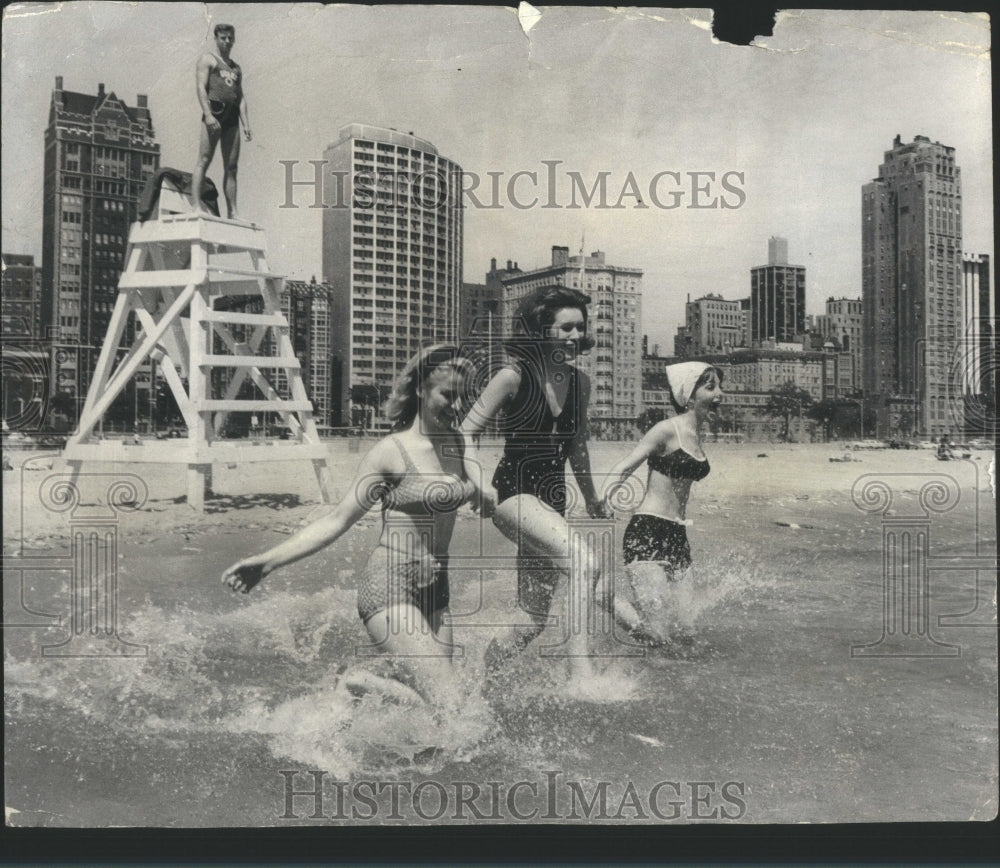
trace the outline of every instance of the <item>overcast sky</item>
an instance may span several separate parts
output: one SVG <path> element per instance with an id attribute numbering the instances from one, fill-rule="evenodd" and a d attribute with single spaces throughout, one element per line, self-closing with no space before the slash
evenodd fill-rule
<path id="1" fill-rule="evenodd" d="M 465 210 L 465 280 L 482 282 L 491 257 L 517 260 L 523 269 L 545 265 L 553 244 L 604 250 L 610 263 L 644 269 L 644 333 L 668 352 L 687 297 L 716 291 L 729 299 L 749 295 L 749 269 L 765 262 L 769 236 L 787 237 L 791 262 L 807 267 L 807 311 L 819 314 L 828 295 L 860 297 L 860 190 L 876 173 L 897 132 L 907 142 L 919 134 L 954 147 L 963 182 L 964 248 L 993 255 L 989 27 L 987 18 L 959 13 L 807 11 L 782 13 L 774 34 L 742 48 L 712 41 L 709 11 L 548 7 L 526 36 L 513 8 L 77 3 L 8 6 L 3 29 L 3 252 L 41 254 L 43 133 L 55 76 L 63 75 L 65 89 L 94 94 L 100 81 L 130 105 L 147 93 L 163 164 L 190 171 L 196 151 L 199 111 L 194 92 L 194 64 L 216 21 L 228 21 L 238 28 L 233 56 L 244 68 L 254 143 L 245 146 L 240 166 L 240 214 L 265 226 L 275 269 L 297 279 L 321 274 L 320 217 L 307 190 L 295 193 L 298 209 L 284 209 L 284 160 L 302 161 L 302 178 L 345 123 L 362 122 L 414 132 L 471 173 L 503 172 L 501 208 Z M 647 208 L 628 194 L 623 209 L 514 207 L 506 196 L 506 183 L 517 170 L 538 172 L 540 205 L 548 198 L 543 160 L 558 161 L 556 202 L 569 204 L 568 171 L 578 172 L 588 186 L 604 171 L 612 205 L 632 172 Z M 679 172 L 687 190 L 677 209 L 655 208 L 647 188 L 658 172 Z M 715 172 L 717 180 L 697 201 L 739 203 L 740 208 L 692 208 L 689 172 Z M 662 175 L 657 191 L 663 204 L 671 202 L 672 177 Z M 530 179 L 522 178 L 515 191 L 522 203 L 532 198 Z M 722 190 L 717 181 L 726 172 L 743 173 L 729 178 L 741 195 Z M 209 174 L 222 186 L 218 156 Z"/>

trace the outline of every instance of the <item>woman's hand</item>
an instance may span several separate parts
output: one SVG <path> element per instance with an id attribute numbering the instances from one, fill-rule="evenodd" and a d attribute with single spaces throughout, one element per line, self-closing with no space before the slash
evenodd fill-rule
<path id="1" fill-rule="evenodd" d="M 222 583 L 228 586 L 235 592 L 247 593 L 254 587 L 270 572 L 263 557 L 260 555 L 242 560 L 228 568 L 222 575 Z"/>
<path id="2" fill-rule="evenodd" d="M 605 486 L 601 498 L 601 502 L 605 509 L 613 511 L 612 503 L 614 497 L 619 490 L 622 484 L 621 480 L 617 478 L 612 478 Z"/>
<path id="3" fill-rule="evenodd" d="M 498 495 L 494 485 L 488 484 L 482 488 L 476 491 L 471 501 L 471 505 L 473 510 L 481 513 L 482 517 L 487 518 L 491 518 L 496 511 Z"/>
<path id="4" fill-rule="evenodd" d="M 588 515 L 594 519 L 610 519 L 614 513 L 608 506 L 605 500 L 595 500 L 587 504 Z"/>
<path id="5" fill-rule="evenodd" d="M 606 490 L 600 502 L 601 507 L 604 511 L 607 517 L 612 517 L 615 513 L 612 497 L 615 489 L 609 486 Z"/>

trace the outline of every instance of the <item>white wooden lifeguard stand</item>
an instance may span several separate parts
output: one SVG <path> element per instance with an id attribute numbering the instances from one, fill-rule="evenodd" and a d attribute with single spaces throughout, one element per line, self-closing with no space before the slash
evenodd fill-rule
<path id="1" fill-rule="evenodd" d="M 116 302 L 76 431 L 62 453 L 76 479 L 84 462 L 187 464 L 187 503 L 202 512 L 212 464 L 312 460 L 323 502 L 329 502 L 330 492 L 326 446 L 320 441 L 279 297 L 282 276 L 268 272 L 264 231 L 254 224 L 197 213 L 191 199 L 165 179 L 161 188 L 156 218 L 132 225 Z M 187 426 L 187 439 L 145 440 L 134 443 L 94 438 L 94 430 L 109 407 L 148 357 L 158 362 Z M 267 442 L 217 439 L 229 413 L 277 413 L 290 430 L 290 439 Z M 254 296 L 263 299 L 263 312 L 216 310 L 216 301 L 231 296 Z M 142 330 L 122 358 L 116 361 L 129 314 L 134 312 Z M 221 397 L 213 396 L 211 371 L 215 368 L 235 369 Z M 265 370 L 285 371 L 291 398 L 283 398 L 264 374 Z M 236 398 L 248 377 L 264 397 L 249 400 Z M 270 328 L 277 355 L 257 355 Z M 245 342 L 234 338 L 231 325 L 247 326 Z M 214 353 L 214 335 L 221 339 L 228 353 Z"/>

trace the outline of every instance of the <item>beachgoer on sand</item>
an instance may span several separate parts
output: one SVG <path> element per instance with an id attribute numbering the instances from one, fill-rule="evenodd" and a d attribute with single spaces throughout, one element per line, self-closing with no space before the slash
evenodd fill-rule
<path id="1" fill-rule="evenodd" d="M 937 458 L 940 460 L 951 460 L 955 457 L 950 445 L 949 441 L 946 435 L 941 436 L 937 449 Z"/>
<path id="2" fill-rule="evenodd" d="M 247 592 L 274 570 L 317 552 L 337 540 L 373 507 L 382 504 L 382 534 L 361 575 L 358 592 L 358 612 L 371 638 L 392 661 L 398 681 L 359 671 L 344 673 L 348 688 L 373 689 L 402 699 L 425 700 L 452 711 L 463 703 L 452 666 L 453 646 L 449 616 L 448 552 L 458 508 L 472 497 L 475 489 L 465 474 L 462 437 L 457 431 L 459 407 L 469 363 L 458 355 L 457 347 L 440 344 L 422 350 L 407 363 L 394 386 L 385 410 L 393 431 L 374 446 L 362 460 L 344 499 L 331 511 L 274 548 L 236 563 L 224 572 L 221 580 L 235 591 Z"/>

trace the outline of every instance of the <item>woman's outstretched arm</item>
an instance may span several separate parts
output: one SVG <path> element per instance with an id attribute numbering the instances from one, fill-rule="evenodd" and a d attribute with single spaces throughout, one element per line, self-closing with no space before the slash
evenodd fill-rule
<path id="1" fill-rule="evenodd" d="M 608 481 L 603 492 L 603 502 L 607 505 L 611 503 L 617 490 L 639 466 L 651 456 L 670 450 L 673 442 L 677 439 L 672 426 L 667 424 L 667 419 L 652 427 L 631 451 L 614 465 L 608 475 Z"/>
<path id="2" fill-rule="evenodd" d="M 385 490 L 386 481 L 390 471 L 386 464 L 385 439 L 372 449 L 361 462 L 354 480 L 343 500 L 329 513 L 316 520 L 285 541 L 260 554 L 246 558 L 229 567 L 222 575 L 222 582 L 234 590 L 246 593 L 274 570 L 308 556 L 329 545 L 341 536 L 378 502 L 381 492 Z"/>

